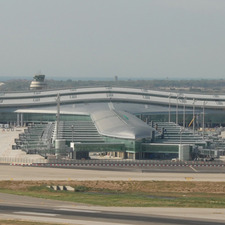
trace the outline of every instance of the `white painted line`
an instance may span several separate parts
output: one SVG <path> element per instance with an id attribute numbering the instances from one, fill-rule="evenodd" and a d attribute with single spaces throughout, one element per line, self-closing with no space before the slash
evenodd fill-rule
<path id="1" fill-rule="evenodd" d="M 56 210 L 69 211 L 78 212 L 93 213 L 102 213 L 102 211 L 87 210 L 78 209 L 64 208 L 60 208 Z"/>
<path id="2" fill-rule="evenodd" d="M 189 167 L 193 170 L 193 171 L 198 172 L 197 170 L 190 165 Z"/>
<path id="3" fill-rule="evenodd" d="M 23 214 L 28 215 L 43 216 L 49 216 L 54 217 L 58 215 L 58 214 L 43 213 L 29 212 L 24 211 L 20 211 L 18 212 L 13 212 L 16 214 Z"/>

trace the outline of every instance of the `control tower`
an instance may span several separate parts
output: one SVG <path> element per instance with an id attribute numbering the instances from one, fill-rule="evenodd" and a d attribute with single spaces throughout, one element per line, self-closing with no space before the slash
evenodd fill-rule
<path id="1" fill-rule="evenodd" d="M 44 80 L 45 79 L 45 75 L 35 75 L 33 78 L 33 80 L 30 85 L 30 90 L 39 90 L 46 89 L 46 85 L 47 86 Z"/>

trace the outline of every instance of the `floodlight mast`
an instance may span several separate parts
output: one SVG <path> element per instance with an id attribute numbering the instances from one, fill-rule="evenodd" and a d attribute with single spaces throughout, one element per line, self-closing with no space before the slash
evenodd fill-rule
<path id="1" fill-rule="evenodd" d="M 176 123 L 178 126 L 178 95 L 177 93 L 176 102 Z"/>
<path id="2" fill-rule="evenodd" d="M 170 100 L 171 96 L 171 92 L 169 95 L 169 103 L 168 116 L 168 121 L 170 124 L 171 120 L 171 104 Z"/>
<path id="3" fill-rule="evenodd" d="M 185 129 L 186 115 L 186 109 L 185 105 L 186 103 L 186 99 L 184 95 L 183 100 L 183 126 Z"/>
<path id="4" fill-rule="evenodd" d="M 60 116 L 60 94 L 58 93 L 56 101 L 57 103 L 57 107 L 56 122 L 56 139 L 59 139 L 59 130 Z"/>
<path id="5" fill-rule="evenodd" d="M 195 104 L 196 100 L 194 97 L 193 102 L 193 132 L 195 135 Z"/>
<path id="6" fill-rule="evenodd" d="M 204 101 L 203 104 L 203 112 L 202 125 L 202 133 L 204 139 L 205 133 L 205 106 L 207 103 L 207 101 Z"/>

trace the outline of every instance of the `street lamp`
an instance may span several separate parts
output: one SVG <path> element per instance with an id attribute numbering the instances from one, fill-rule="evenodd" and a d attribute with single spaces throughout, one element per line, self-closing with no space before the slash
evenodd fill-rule
<path id="1" fill-rule="evenodd" d="M 177 94 L 176 103 L 176 123 L 178 126 L 178 96 Z"/>
<path id="2" fill-rule="evenodd" d="M 71 126 L 72 130 L 72 142 L 74 142 L 74 125 Z"/>
<path id="3" fill-rule="evenodd" d="M 182 134 L 184 130 L 184 128 L 180 128 L 180 146 L 182 143 Z"/>
<path id="4" fill-rule="evenodd" d="M 170 103 L 171 93 L 169 95 L 169 116 L 168 121 L 170 124 L 171 120 L 171 107 Z"/>
<path id="5" fill-rule="evenodd" d="M 193 99 L 193 134 L 195 134 L 195 101 L 197 100 Z"/>
<path id="6" fill-rule="evenodd" d="M 185 123 L 186 117 L 185 119 L 186 115 L 185 116 L 186 112 L 185 110 L 187 109 L 185 109 L 186 99 L 184 95 L 183 102 L 183 126 L 185 129 Z"/>
<path id="7" fill-rule="evenodd" d="M 203 104 L 203 116 L 202 121 L 203 119 L 202 126 L 202 131 L 203 137 L 204 139 L 205 131 L 205 106 L 207 103 L 207 101 L 204 101 Z"/>

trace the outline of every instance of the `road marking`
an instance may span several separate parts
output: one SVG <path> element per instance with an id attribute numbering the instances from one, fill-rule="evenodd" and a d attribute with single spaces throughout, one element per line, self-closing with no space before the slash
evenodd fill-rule
<path id="1" fill-rule="evenodd" d="M 193 170 L 193 171 L 198 172 L 197 170 L 190 165 L 189 167 Z"/>
<path id="2" fill-rule="evenodd" d="M 58 215 L 58 214 L 43 213 L 29 212 L 24 211 L 20 211 L 18 212 L 13 212 L 16 214 L 24 214 L 29 215 L 44 216 L 49 216 L 54 217 Z"/>
<path id="3" fill-rule="evenodd" d="M 102 211 L 87 210 L 78 209 L 64 208 L 60 208 L 55 210 L 68 211 L 78 212 L 93 213 L 101 213 Z"/>

